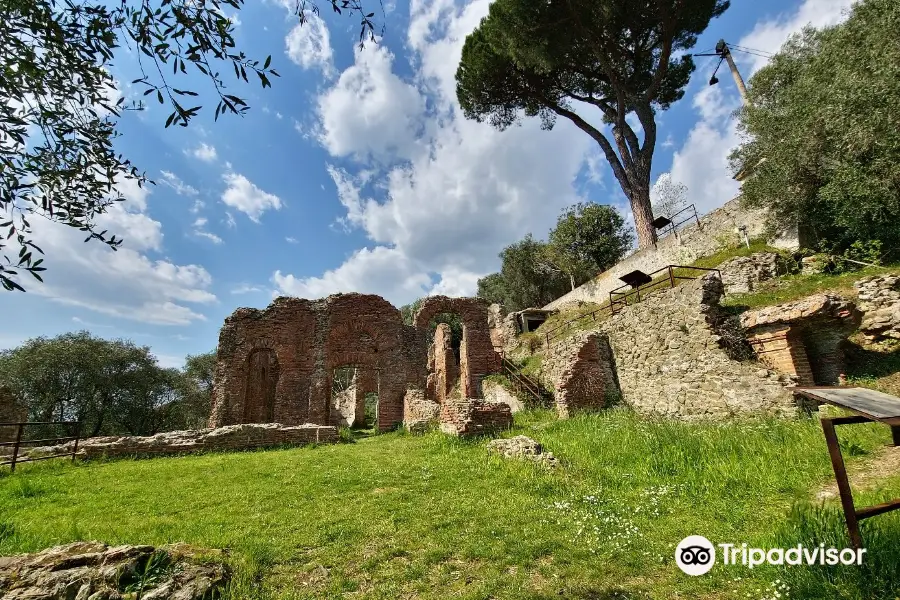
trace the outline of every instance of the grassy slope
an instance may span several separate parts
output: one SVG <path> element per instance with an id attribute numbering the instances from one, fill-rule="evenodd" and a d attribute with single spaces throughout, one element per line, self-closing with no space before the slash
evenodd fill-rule
<path id="1" fill-rule="evenodd" d="M 517 416 L 517 430 L 544 442 L 566 465 L 556 474 L 486 455 L 481 442 L 461 441 L 434 434 L 418 437 L 394 433 L 338 446 L 87 464 L 35 464 L 0 479 L 0 554 L 34 550 L 77 539 L 156 544 L 181 540 L 207 547 L 231 547 L 238 570 L 233 598 L 507 598 L 511 599 L 672 597 L 763 598 L 776 579 L 793 585 L 789 598 L 893 599 L 891 587 L 900 579 L 900 516 L 896 513 L 863 522 L 872 562 L 868 567 L 763 569 L 717 568 L 709 576 L 692 578 L 680 574 L 671 558 L 676 543 L 687 534 L 700 533 L 715 541 L 737 541 L 767 547 L 780 540 L 786 543 L 829 541 L 844 546 L 843 527 L 834 506 L 824 513 L 822 525 L 812 513 L 790 514 L 790 507 L 829 477 L 830 467 L 816 420 L 785 422 L 754 421 L 716 426 L 639 420 L 627 412 L 615 411 L 558 422 L 542 411 Z M 862 454 L 887 441 L 886 430 L 858 425 L 842 433 L 854 454 Z M 900 478 L 893 478 L 884 489 L 861 493 L 860 502 L 872 503 L 900 495 Z"/>

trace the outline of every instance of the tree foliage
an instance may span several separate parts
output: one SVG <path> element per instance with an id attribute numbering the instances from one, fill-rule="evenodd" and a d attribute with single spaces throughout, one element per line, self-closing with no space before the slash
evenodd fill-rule
<path id="1" fill-rule="evenodd" d="M 143 76 L 131 82 L 145 87 L 144 95 L 173 109 L 164 124 L 186 126 L 202 109 L 197 92 L 179 87 L 172 81 L 194 70 L 211 81 L 219 99 L 214 112 L 215 119 L 227 112 L 242 115 L 250 108 L 242 98 L 229 93 L 217 67 L 222 63 L 241 82 L 258 79 L 263 88 L 271 86 L 270 77 L 279 75 L 271 66 L 271 57 L 253 61 L 235 46 L 233 23 L 222 8 L 241 9 L 244 0 L 135 0 L 74 2 L 53 0 L 2 0 L 0 26 L 2 69 L 0 73 L 0 228 L 4 233 L 0 238 L 0 282 L 5 290 L 23 290 L 20 275 L 27 272 L 41 281 L 42 251 L 33 236 L 32 221 L 38 217 L 83 231 L 86 241 L 97 240 L 116 250 L 122 241 L 116 232 L 100 231 L 94 220 L 112 205 L 125 199 L 115 184 L 132 179 L 141 187 L 150 181 L 131 162 L 113 151 L 113 140 L 118 136 L 116 120 L 126 108 L 123 99 L 112 101 L 117 86 L 109 69 L 115 55 L 123 50 L 135 53 Z M 360 44 L 367 36 L 374 40 L 373 13 L 365 13 L 360 0 L 328 0 L 334 11 L 361 15 Z M 301 24 L 319 7 L 304 0 L 299 0 L 294 7 Z"/>
<path id="2" fill-rule="evenodd" d="M 528 234 L 525 238 L 505 248 L 500 254 L 501 262 L 501 273 L 486 276 L 478 281 L 478 295 L 491 301 L 501 303 L 507 311 L 516 311 L 534 307 L 541 307 L 567 292 L 570 288 L 569 278 L 559 270 L 550 266 L 547 257 L 547 244 Z"/>
<path id="3" fill-rule="evenodd" d="M 672 179 L 671 173 L 665 173 L 659 176 L 651 191 L 651 201 L 653 208 L 653 213 L 658 216 L 671 217 L 688 206 L 687 197 L 688 188 L 682 183 Z"/>
<path id="4" fill-rule="evenodd" d="M 29 420 L 44 421 L 59 420 L 80 422 L 83 435 L 123 434 L 148 435 L 161 431 L 202 426 L 208 418 L 211 375 L 207 366 L 214 358 L 214 354 L 189 357 L 185 371 L 160 367 L 148 347 L 137 346 L 129 340 L 105 340 L 83 331 L 50 338 L 40 337 L 29 340 L 17 348 L 0 352 L 0 382 L 27 406 Z"/>
<path id="5" fill-rule="evenodd" d="M 592 203 L 579 203 L 564 210 L 560 216 L 555 227 L 550 233 L 545 255 L 548 262 L 568 277 L 572 289 L 616 264 L 633 244 L 633 236 L 619 213 L 611 206 Z"/>
<path id="6" fill-rule="evenodd" d="M 652 159 L 656 141 L 655 111 L 664 110 L 681 98 L 694 66 L 691 56 L 682 52 L 693 47 L 699 34 L 730 5 L 728 0 L 652 0 L 636 3 L 632 0 L 495 0 L 478 28 L 466 38 L 456 76 L 458 100 L 467 118 L 485 120 L 501 130 L 517 122 L 521 114 L 541 117 L 543 127 L 550 129 L 557 117 L 566 117 L 598 143 L 632 206 L 640 245 L 644 247 L 656 241 L 649 195 Z M 585 118 L 589 111 L 598 111 L 601 123 L 612 125 L 612 142 L 602 129 Z M 625 117 L 634 113 L 643 129 L 642 142 Z"/>
<path id="7" fill-rule="evenodd" d="M 823 30 L 808 29 L 791 39 L 773 59 L 750 80 L 749 103 L 739 115 L 743 144 L 730 155 L 733 171 L 746 169 L 753 171 L 741 188 L 746 203 L 771 208 L 773 227 L 799 223 L 808 245 L 825 244 L 831 249 L 847 249 L 856 241 L 881 240 L 889 258 L 897 259 L 900 246 L 900 50 L 897 34 L 900 29 L 900 5 L 892 0 L 864 0 L 855 5 L 845 23 Z"/>

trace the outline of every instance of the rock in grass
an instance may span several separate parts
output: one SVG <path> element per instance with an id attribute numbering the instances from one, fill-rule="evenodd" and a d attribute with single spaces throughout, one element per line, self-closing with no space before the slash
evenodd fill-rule
<path id="1" fill-rule="evenodd" d="M 140 589 L 143 600 L 199 600 L 213 596 L 224 587 L 228 574 L 224 564 L 206 561 L 193 560 L 201 554 L 184 545 L 167 546 L 159 549 L 147 545 L 133 546 L 129 545 L 112 547 L 99 542 L 76 542 L 50 548 L 38 553 L 0 557 L 0 596 L 6 600 L 115 600 L 132 597 Z"/>
<path id="2" fill-rule="evenodd" d="M 523 460 L 528 460 L 549 467 L 554 467 L 558 466 L 558 462 L 552 453 L 546 452 L 540 443 L 524 435 L 520 435 L 512 438 L 491 440 L 487 445 L 488 450 L 501 455 L 506 458 L 513 458 Z"/>

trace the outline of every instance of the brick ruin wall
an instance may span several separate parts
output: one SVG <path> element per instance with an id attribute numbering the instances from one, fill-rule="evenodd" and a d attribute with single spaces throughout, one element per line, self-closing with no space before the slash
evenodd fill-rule
<path id="1" fill-rule="evenodd" d="M 780 373 L 788 375 L 799 385 L 838 385 L 845 368 L 843 347 L 850 333 L 859 326 L 862 318 L 861 313 L 852 302 L 834 294 L 816 294 L 794 302 L 748 311 L 741 315 L 740 322 L 747 334 L 747 338 L 762 362 Z"/>
<path id="2" fill-rule="evenodd" d="M 579 410 L 595 410 L 607 406 L 620 395 L 616 372 L 608 335 L 602 332 L 588 331 L 564 337 L 549 348 L 542 364 L 542 372 L 545 385 L 554 390 L 557 413 L 564 418 Z"/>
<path id="3" fill-rule="evenodd" d="M 376 387 L 379 396 L 378 429 L 386 431 L 402 421 L 404 393 L 409 385 L 424 386 L 424 364 L 426 351 L 424 336 L 403 324 L 399 310 L 377 295 L 339 294 L 315 301 L 280 297 L 264 310 L 239 309 L 227 318 L 220 333 L 210 427 L 251 422 L 274 422 L 290 425 L 305 423 L 332 424 L 332 378 L 336 368 L 355 366 L 369 383 L 360 387 L 363 398 L 368 388 Z"/>
<path id="4" fill-rule="evenodd" d="M 796 405 L 789 389 L 790 379 L 773 371 L 755 359 L 735 360 L 727 352 L 717 328 L 724 318 L 718 305 L 723 292 L 721 280 L 714 276 L 708 276 L 658 293 L 640 303 L 626 307 L 615 316 L 600 325 L 601 330 L 608 335 L 623 400 L 639 412 L 685 419 L 720 418 L 741 414 L 794 414 Z"/>
<path id="5" fill-rule="evenodd" d="M 444 313 L 453 313 L 458 315 L 462 323 L 463 329 L 459 363 L 462 398 L 482 398 L 480 382 L 487 375 L 499 372 L 501 359 L 492 342 L 488 316 L 489 302 L 479 298 L 451 298 L 444 296 L 432 296 L 425 300 L 414 318 L 414 326 L 424 331 L 435 316 Z"/>
<path id="6" fill-rule="evenodd" d="M 428 360 L 429 373 L 426 382 L 427 398 L 439 403 L 450 397 L 452 392 L 461 385 L 461 370 L 451 343 L 451 329 L 447 323 L 439 323 L 436 328 L 433 343 L 429 349 Z"/>
<path id="7" fill-rule="evenodd" d="M 546 305 L 544 309 L 558 309 L 564 305 L 579 302 L 593 302 L 601 304 L 608 301 L 610 291 L 622 285 L 619 277 L 635 269 L 650 273 L 671 264 L 689 264 L 697 258 L 715 253 L 723 246 L 723 240 L 730 242 L 740 241 L 735 231 L 738 226 L 746 226 L 748 235 L 752 238 L 765 234 L 766 211 L 742 207 L 739 196 L 700 218 L 698 223 L 687 225 L 675 234 L 666 235 L 654 245 L 631 254 L 610 269 L 565 295 Z M 785 232 L 768 242 L 773 246 L 793 249 L 798 247 L 798 235 L 794 232 Z"/>

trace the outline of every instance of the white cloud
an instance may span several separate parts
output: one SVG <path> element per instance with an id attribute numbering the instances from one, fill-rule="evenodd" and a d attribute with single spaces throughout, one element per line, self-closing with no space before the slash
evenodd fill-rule
<path id="1" fill-rule="evenodd" d="M 739 192 L 739 184 L 732 177 L 728 168 L 727 156 L 739 141 L 736 129 L 736 121 L 732 117 L 734 110 L 740 106 L 740 99 L 730 77 L 720 77 L 721 81 L 716 87 L 705 86 L 693 96 L 693 105 L 699 117 L 683 146 L 674 154 L 671 172 L 673 179 L 683 182 L 688 188 L 688 198 L 696 205 L 699 212 L 708 212 L 733 198 Z M 853 0 L 804 0 L 794 13 L 785 13 L 757 23 L 749 33 L 741 38 L 737 45 L 770 53 L 777 52 L 790 35 L 799 31 L 806 25 L 821 27 L 835 24 L 843 20 Z M 746 82 L 768 61 L 761 57 L 735 52 L 734 57 Z"/>
<path id="2" fill-rule="evenodd" d="M 285 51 L 290 60 L 302 68 L 307 69 L 319 68 L 328 78 L 334 74 L 333 55 L 328 28 L 323 20 L 317 15 L 307 11 L 305 24 L 296 24 L 285 38 Z"/>
<path id="3" fill-rule="evenodd" d="M 477 0 L 457 13 L 451 0 L 413 2 L 408 44 L 414 52 L 415 84 L 403 80 L 391 71 L 392 56 L 383 45 L 356 53 L 356 60 L 320 98 L 320 141 L 332 156 L 351 156 L 362 163 L 361 168 L 329 165 L 328 170 L 346 212 L 339 224 L 362 230 L 374 244 L 355 252 L 340 266 L 317 276 L 296 276 L 276 270 L 271 280 L 281 292 L 306 297 L 317 297 L 341 291 L 362 291 L 381 294 L 399 306 L 427 293 L 474 295 L 478 278 L 499 267 L 498 251 L 529 232 L 543 237 L 563 207 L 584 199 L 574 187 L 575 178 L 585 169 L 600 181 L 593 140 L 563 119 L 552 131 L 541 131 L 539 119 L 528 119 L 504 132 L 464 118 L 456 101 L 454 76 L 465 37 L 487 12 L 489 0 Z M 426 96 L 434 111 L 426 114 Z"/>
<path id="4" fill-rule="evenodd" d="M 185 196 L 195 196 L 199 194 L 199 191 L 195 188 L 185 183 L 177 176 L 172 172 L 163 170 L 165 171 L 161 171 L 162 178 L 159 182 L 174 190 L 177 194 Z"/>
<path id="5" fill-rule="evenodd" d="M 269 209 L 278 210 L 282 207 L 282 202 L 278 196 L 265 192 L 259 188 L 243 175 L 227 171 L 222 177 L 228 187 L 223 193 L 221 199 L 228 206 L 236 209 L 244 213 L 253 221 L 258 223 L 262 214 Z"/>
<path id="6" fill-rule="evenodd" d="M 431 282 L 429 276 L 418 272 L 414 264 L 402 253 L 393 249 L 378 246 L 373 249 L 364 248 L 354 253 L 352 257 L 337 269 L 327 271 L 320 277 L 309 277 L 299 278 L 276 271 L 272 277 L 272 281 L 281 293 L 306 298 L 320 298 L 334 293 L 345 292 L 371 293 L 389 297 L 401 296 L 414 298 L 422 295 Z"/>
<path id="7" fill-rule="evenodd" d="M 416 139 L 423 126 L 425 100 L 415 86 L 405 82 L 392 72 L 393 55 L 383 46 L 368 43 L 361 51 L 357 46 L 355 53 L 355 63 L 341 74 L 337 84 L 319 98 L 317 111 L 320 121 L 319 141 L 334 156 L 353 155 L 362 160 L 370 157 L 382 161 L 392 158 L 409 159 L 420 149 Z"/>
<path id="8" fill-rule="evenodd" d="M 299 243 L 299 240 L 296 238 L 288 236 L 285 239 L 288 243 L 295 244 Z"/>
<path id="9" fill-rule="evenodd" d="M 96 240 L 84 244 L 84 235 L 77 230 L 44 220 L 36 220 L 33 224 L 35 238 L 40 239 L 48 270 L 44 275 L 45 284 L 31 284 L 29 291 L 67 305 L 82 307 L 101 314 L 160 325 L 184 325 L 206 317 L 188 305 L 213 303 L 217 299 L 208 289 L 213 279 L 203 267 L 195 264 L 180 265 L 167 260 L 150 258 L 146 253 L 162 249 L 162 225 L 146 214 L 148 189 L 141 189 L 131 180 L 117 183 L 117 187 L 129 200 L 112 207 L 96 220 L 99 227 L 125 239 L 116 252 Z"/>
<path id="10" fill-rule="evenodd" d="M 231 294 L 237 295 L 249 293 L 257 293 L 266 291 L 266 289 L 262 287 L 253 285 L 243 284 L 231 290 Z"/>
<path id="11" fill-rule="evenodd" d="M 198 146 L 189 153 L 201 161 L 212 163 L 217 159 L 217 151 L 214 146 L 201 142 Z"/>
<path id="12" fill-rule="evenodd" d="M 218 236 L 206 230 L 206 225 L 208 221 L 206 218 L 201 217 L 196 219 L 193 225 L 193 232 L 196 236 L 205 238 L 211 241 L 215 244 L 222 244 L 223 240 Z"/>

